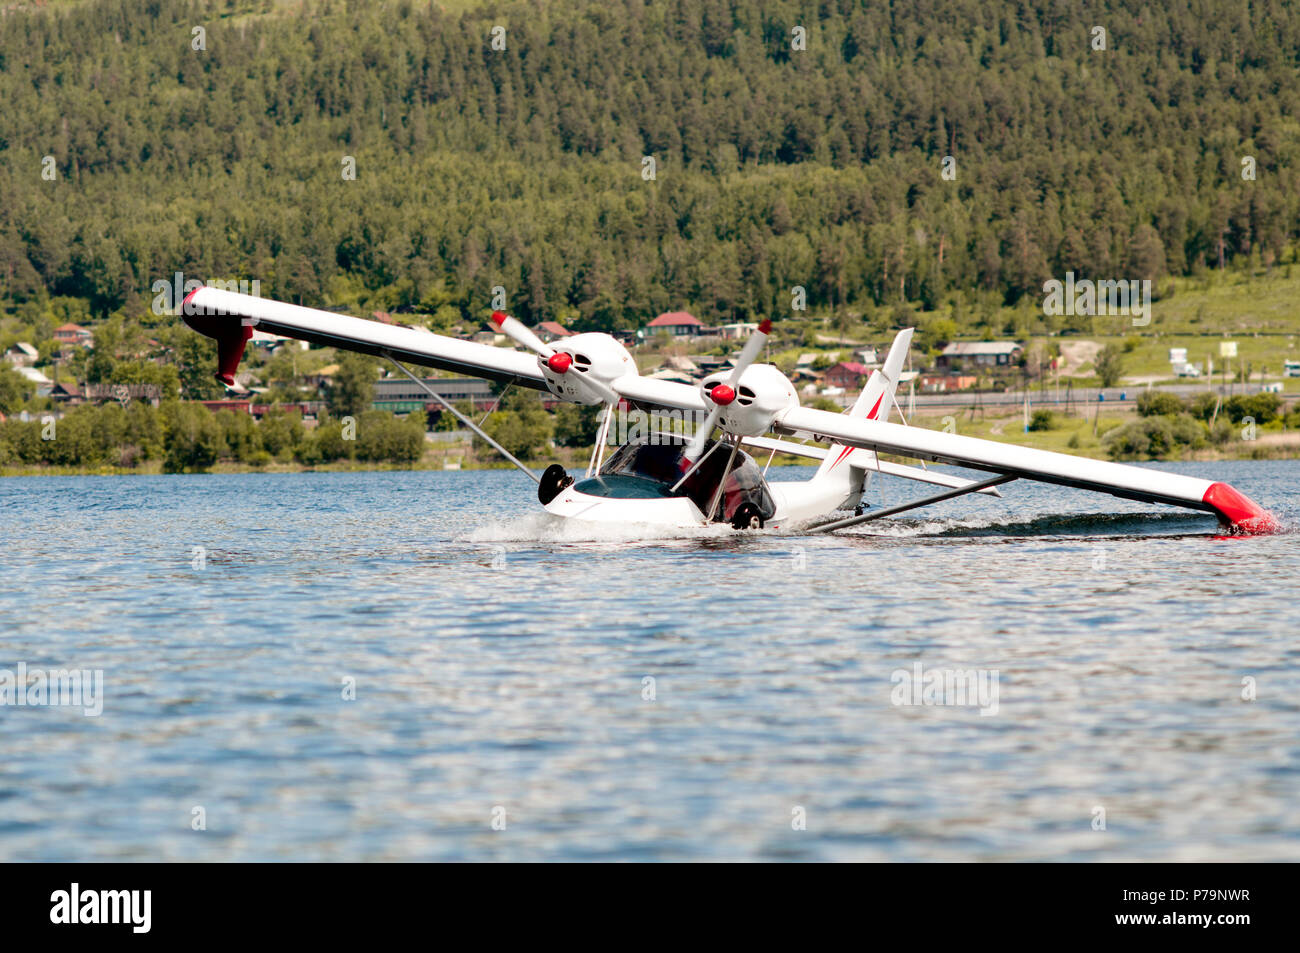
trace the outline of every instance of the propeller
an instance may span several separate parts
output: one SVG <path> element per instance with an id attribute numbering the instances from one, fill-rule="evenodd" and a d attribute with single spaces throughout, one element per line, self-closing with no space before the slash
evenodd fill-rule
<path id="1" fill-rule="evenodd" d="M 543 358 L 548 368 L 557 375 L 565 375 L 570 369 L 574 360 L 570 354 L 555 350 L 542 341 L 534 332 L 517 319 L 500 311 L 494 311 L 491 316 L 491 321 L 506 335 L 518 344 L 531 350 Z M 586 387 L 602 398 L 607 404 L 617 404 L 621 399 L 618 394 L 602 382 L 587 375 L 579 375 L 578 380 Z"/>
<path id="2" fill-rule="evenodd" d="M 764 319 L 757 329 L 750 337 L 743 348 L 735 366 L 726 381 L 716 384 L 709 390 L 708 395 L 714 406 L 689 443 L 682 457 L 682 468 L 688 468 L 697 461 L 724 408 L 735 400 L 740 378 L 761 352 L 767 341 L 771 327 L 771 319 Z"/>

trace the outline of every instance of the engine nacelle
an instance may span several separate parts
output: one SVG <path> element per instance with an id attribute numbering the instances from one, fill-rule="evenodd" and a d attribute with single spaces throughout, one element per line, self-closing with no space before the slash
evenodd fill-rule
<path id="1" fill-rule="evenodd" d="M 583 378 L 592 377 L 607 387 L 615 380 L 626 375 L 638 373 L 635 362 L 626 348 L 612 336 L 598 332 L 587 332 L 552 342 L 551 346 L 557 354 L 567 354 L 571 360 L 567 361 L 538 357 L 538 365 L 552 394 L 567 401 L 590 405 L 601 404 L 604 398 L 593 389 L 582 385 Z M 557 365 L 565 368 L 561 373 L 554 370 Z"/>
<path id="2" fill-rule="evenodd" d="M 792 383 L 777 367 L 769 364 L 754 364 L 746 369 L 737 384 L 731 400 L 725 403 L 714 400 L 714 388 L 728 382 L 731 371 L 722 371 L 710 375 L 701 382 L 702 395 L 707 407 L 721 407 L 718 424 L 729 433 L 745 436 L 760 436 L 770 429 L 776 416 L 791 407 L 799 405 L 798 395 Z"/>

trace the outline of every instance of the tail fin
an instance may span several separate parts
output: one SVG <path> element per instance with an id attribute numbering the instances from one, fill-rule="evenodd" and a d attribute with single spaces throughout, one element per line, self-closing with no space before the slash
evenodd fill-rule
<path id="1" fill-rule="evenodd" d="M 857 401 L 849 412 L 849 416 L 888 422 L 895 400 L 895 393 L 900 375 L 908 353 L 914 329 L 908 328 L 897 333 L 881 370 L 873 372 Z"/>
<path id="2" fill-rule="evenodd" d="M 906 327 L 896 335 L 881 369 L 873 372 L 859 397 L 847 412 L 848 416 L 888 422 L 895 400 L 895 393 L 900 375 L 907 356 L 914 329 Z M 827 455 L 815 475 L 813 480 L 838 481 L 844 485 L 846 504 L 855 504 L 862 493 L 865 470 L 843 462 L 854 449 L 840 444 L 832 444 Z"/>

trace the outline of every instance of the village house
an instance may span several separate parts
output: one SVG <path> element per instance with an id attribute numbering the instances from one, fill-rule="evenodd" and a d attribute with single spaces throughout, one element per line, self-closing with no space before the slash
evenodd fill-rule
<path id="1" fill-rule="evenodd" d="M 4 352 L 5 361 L 17 368 L 33 366 L 39 358 L 39 352 L 34 346 L 26 342 L 19 342 Z"/>
<path id="2" fill-rule="evenodd" d="M 668 356 L 663 363 L 663 367 L 690 376 L 700 374 L 700 368 L 698 364 L 690 358 L 685 356 Z"/>
<path id="3" fill-rule="evenodd" d="M 705 327 L 701 321 L 688 313 L 683 311 L 662 313 L 646 325 L 650 336 L 662 330 L 675 337 L 699 336 Z"/>
<path id="4" fill-rule="evenodd" d="M 725 339 L 737 339 L 746 338 L 758 329 L 758 323 L 744 322 L 732 323 L 722 325 L 715 329 L 717 335 Z"/>
<path id="5" fill-rule="evenodd" d="M 990 342 L 952 342 L 946 346 L 936 361 L 937 369 L 959 371 L 969 367 L 1007 367 L 1018 363 L 1024 350 L 1021 345 L 1012 341 L 994 341 Z"/>
<path id="6" fill-rule="evenodd" d="M 372 406 L 376 409 L 387 410 L 397 413 L 420 412 L 443 413 L 443 407 L 424 388 L 405 377 L 389 377 L 375 381 Z M 475 378 L 454 377 L 440 378 L 425 377 L 422 383 L 450 403 L 470 402 L 477 411 L 491 408 L 497 399 L 490 382 Z"/>
<path id="7" fill-rule="evenodd" d="M 646 375 L 650 379 L 671 381 L 677 383 L 690 385 L 695 383 L 697 379 L 683 371 L 676 370 L 668 366 L 664 366 Z"/>
<path id="8" fill-rule="evenodd" d="M 973 375 L 964 375 L 926 374 L 919 376 L 918 383 L 922 393 L 947 393 L 967 390 L 975 387 L 979 379 Z"/>
<path id="9" fill-rule="evenodd" d="M 52 383 L 51 379 L 42 372 L 34 367 L 24 366 L 18 366 L 14 369 L 28 381 L 40 387 L 46 386 Z"/>
<path id="10" fill-rule="evenodd" d="M 54 403 L 61 404 L 76 405 L 84 402 L 85 398 L 84 390 L 76 384 L 65 384 L 60 382 L 50 384 L 46 387 L 39 388 L 37 392 L 38 396 L 49 396 Z"/>
<path id="11" fill-rule="evenodd" d="M 731 357 L 720 357 L 708 355 L 698 355 L 693 358 L 693 362 L 697 367 L 700 375 L 705 376 L 727 368 L 734 367 L 735 363 Z"/>
<path id="12" fill-rule="evenodd" d="M 558 323 L 554 321 L 543 321 L 537 327 L 536 332 L 543 342 L 548 343 L 563 337 L 573 336 L 573 332 L 568 330 Z"/>
<path id="13" fill-rule="evenodd" d="M 853 357 L 860 363 L 872 367 L 878 366 L 881 363 L 877 349 L 871 346 L 866 346 L 853 351 Z"/>
<path id="14" fill-rule="evenodd" d="M 857 390 L 871 373 L 871 369 L 863 364 L 855 362 L 839 362 L 827 370 L 822 377 L 822 381 L 827 388 L 841 388 L 847 391 Z"/>
<path id="15" fill-rule="evenodd" d="M 302 376 L 304 386 L 318 390 L 324 390 L 332 384 L 334 375 L 339 372 L 339 365 L 335 363 L 323 367 L 313 373 Z"/>
<path id="16" fill-rule="evenodd" d="M 267 353 L 274 353 L 285 347 L 306 351 L 310 347 L 309 342 L 287 338 L 265 332 L 255 328 L 249 342 L 252 346 L 264 349 Z"/>
<path id="17" fill-rule="evenodd" d="M 67 323 L 55 329 L 52 337 L 61 345 L 70 346 L 93 347 L 93 335 L 91 331 L 71 323 Z"/>
<path id="18" fill-rule="evenodd" d="M 148 403 L 157 408 L 161 403 L 162 388 L 155 384 L 119 384 L 87 384 L 82 391 L 82 395 L 85 400 L 99 404 L 112 401 L 124 404 L 135 401 Z"/>

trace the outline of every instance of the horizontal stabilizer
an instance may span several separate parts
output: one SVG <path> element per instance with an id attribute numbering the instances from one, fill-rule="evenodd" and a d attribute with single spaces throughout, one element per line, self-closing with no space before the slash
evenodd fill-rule
<path id="1" fill-rule="evenodd" d="M 853 449 L 845 462 L 851 466 L 914 481 L 952 488 L 963 488 L 976 482 L 951 474 L 882 461 L 874 454 L 866 450 Z M 826 448 L 796 443 L 775 438 L 757 437 L 745 437 L 742 442 L 759 449 L 771 450 L 812 459 L 824 460 L 832 451 Z M 1001 491 L 996 487 L 990 487 L 976 492 L 1001 498 Z"/>

